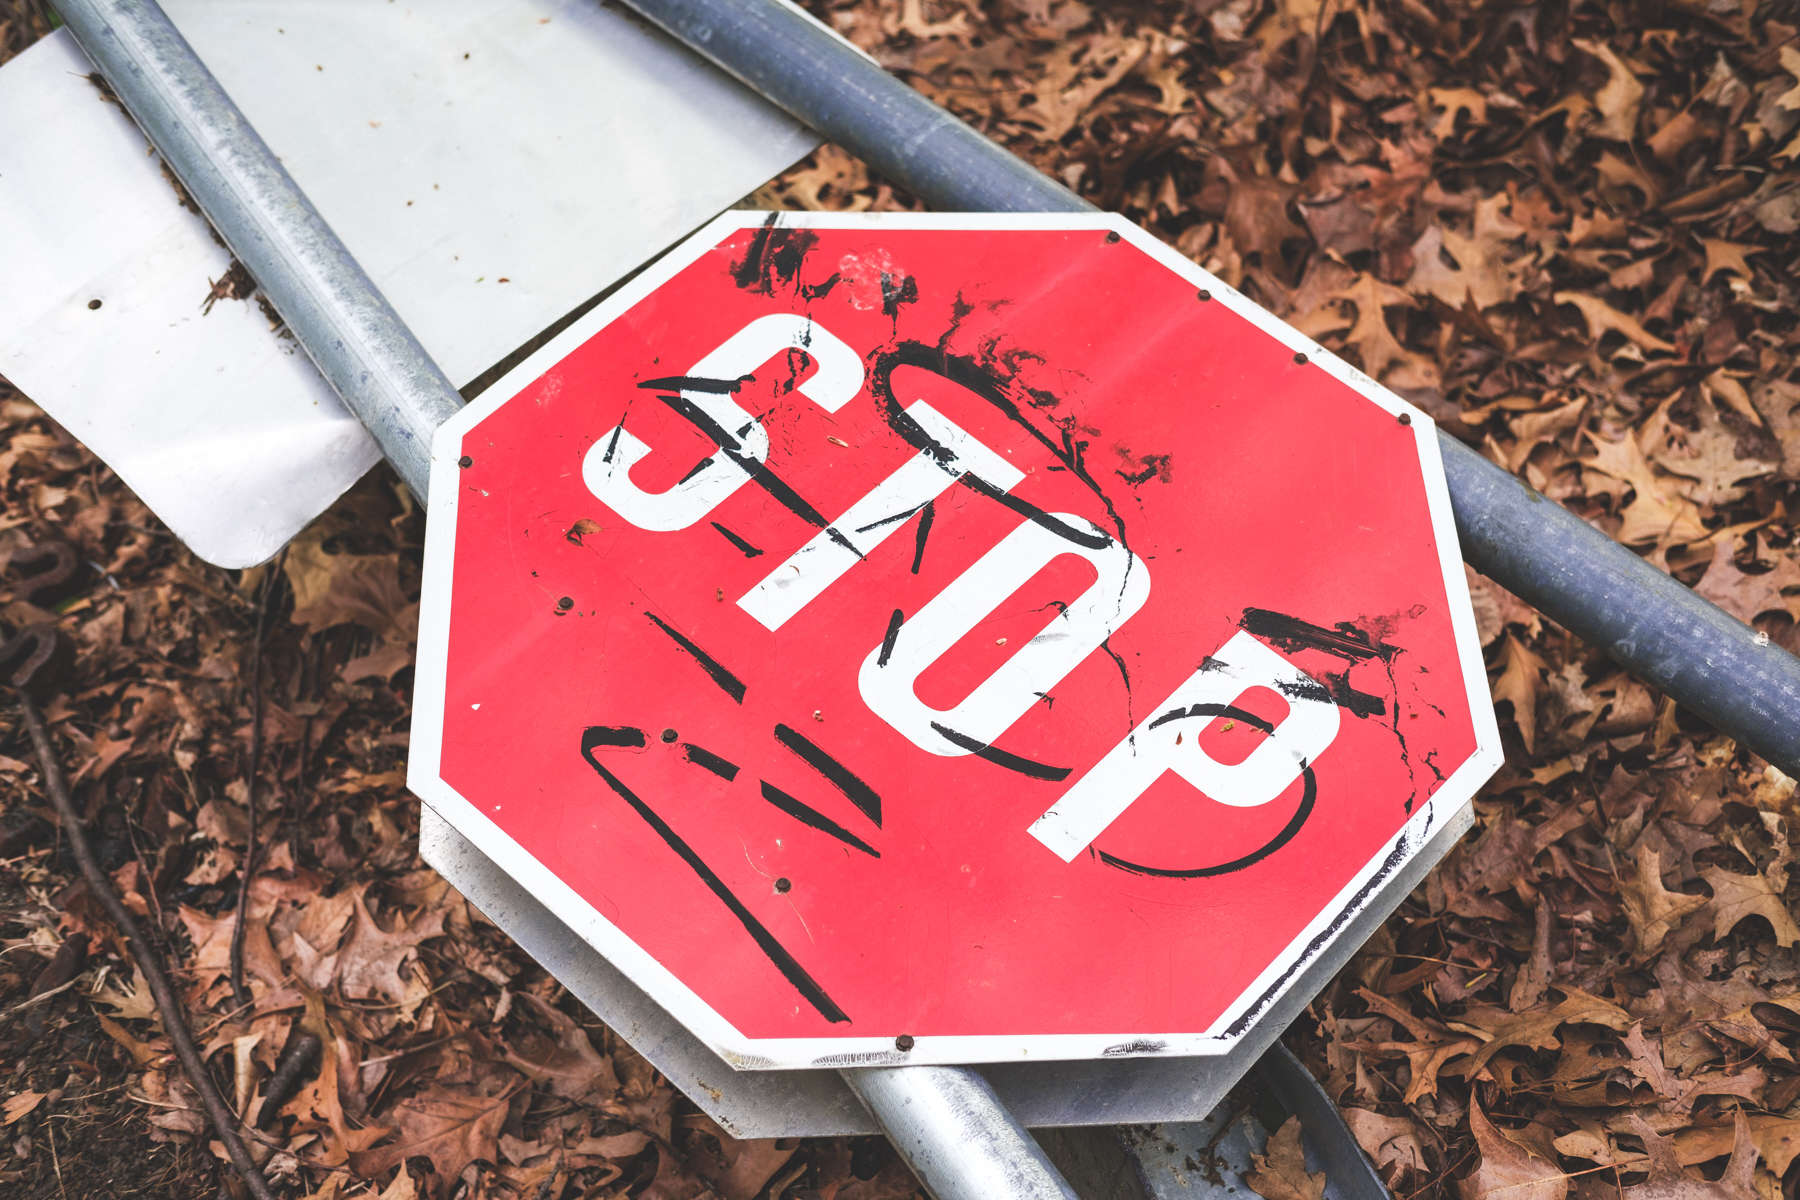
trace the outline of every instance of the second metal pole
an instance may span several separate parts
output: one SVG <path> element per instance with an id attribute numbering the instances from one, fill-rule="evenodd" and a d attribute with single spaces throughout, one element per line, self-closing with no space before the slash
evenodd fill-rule
<path id="1" fill-rule="evenodd" d="M 891 1142 L 935 1200 L 993 1200 L 1001 1197 L 1022 1200 L 1080 1200 L 1031 1136 L 1001 1104 L 987 1080 L 970 1068 L 939 1066 L 842 1069 L 841 1074 L 890 1137 Z"/>

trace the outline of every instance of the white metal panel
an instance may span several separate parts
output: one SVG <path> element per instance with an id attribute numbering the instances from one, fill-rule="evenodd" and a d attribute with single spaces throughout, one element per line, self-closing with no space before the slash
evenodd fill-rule
<path id="1" fill-rule="evenodd" d="M 302 0 L 248 6 L 215 0 L 169 0 L 169 14 L 454 382 L 466 383 L 557 319 L 807 152 L 817 138 L 675 43 L 617 10 L 578 0 L 438 0 L 416 7 Z M 267 558 L 377 460 L 376 449 L 291 341 L 275 338 L 254 305 L 224 300 L 203 316 L 201 303 L 230 260 L 197 217 L 182 209 L 140 132 L 83 77 L 93 68 L 60 30 L 0 69 L 0 371 L 90 446 L 203 558 L 229 567 Z"/>

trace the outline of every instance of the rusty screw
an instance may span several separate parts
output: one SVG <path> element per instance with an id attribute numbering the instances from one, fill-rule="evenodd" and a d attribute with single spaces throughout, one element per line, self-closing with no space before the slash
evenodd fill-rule
<path id="1" fill-rule="evenodd" d="M 1404 426 L 1410 426 L 1412 420 L 1409 413 L 1401 412 L 1398 417 L 1399 423 Z"/>
<path id="2" fill-rule="evenodd" d="M 792 887 L 791 881 L 784 877 L 775 879 L 774 886 L 776 892 L 784 894 L 788 893 Z"/>
<path id="3" fill-rule="evenodd" d="M 557 607 L 561 610 L 566 611 L 572 609 L 574 605 L 573 599 L 565 596 L 560 599 L 557 603 Z"/>
<path id="4" fill-rule="evenodd" d="M 677 740 L 678 734 L 676 730 L 672 728 L 666 728 L 661 733 L 660 737 L 662 742 L 667 743 L 672 743 Z"/>
<path id="5" fill-rule="evenodd" d="M 912 1035 L 902 1034 L 895 1039 L 895 1044 L 897 1049 L 902 1052 L 909 1052 L 914 1048 L 915 1040 Z"/>
<path id="6" fill-rule="evenodd" d="M 458 467 L 465 469 L 472 467 L 473 463 L 472 457 L 465 455 L 458 459 Z"/>

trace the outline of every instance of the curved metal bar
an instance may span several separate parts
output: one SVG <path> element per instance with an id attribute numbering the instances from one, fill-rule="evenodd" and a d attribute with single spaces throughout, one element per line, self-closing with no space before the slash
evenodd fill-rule
<path id="1" fill-rule="evenodd" d="M 368 429 L 420 503 L 426 502 L 432 433 L 462 405 L 458 393 L 177 30 L 152 0 L 53 0 L 59 14 L 135 120 L 282 317 L 330 385 Z"/>
<path id="2" fill-rule="evenodd" d="M 1800 775 L 1800 660 L 1468 447 L 1440 432 L 1444 461 L 1463 557 L 1473 566 L 1582 639 L 1603 650 L 1628 670 L 1792 775 Z"/>
<path id="3" fill-rule="evenodd" d="M 1036 1142 L 999 1101 L 991 1085 L 974 1069 L 962 1067 L 903 1066 L 844 1069 L 842 1076 L 887 1133 L 892 1143 L 936 1200 L 1079 1200 Z"/>

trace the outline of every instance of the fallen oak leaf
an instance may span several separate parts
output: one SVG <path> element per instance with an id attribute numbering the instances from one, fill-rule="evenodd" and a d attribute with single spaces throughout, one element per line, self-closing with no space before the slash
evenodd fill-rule
<path id="1" fill-rule="evenodd" d="M 1598 298 L 1575 292 L 1561 291 L 1553 294 L 1555 304 L 1572 304 L 1583 314 L 1591 340 L 1597 343 L 1606 332 L 1616 331 L 1642 349 L 1673 353 L 1678 350 L 1675 346 L 1652 335 L 1634 318 L 1613 308 Z"/>
<path id="2" fill-rule="evenodd" d="M 1638 113 L 1644 89 L 1624 62 L 1604 43 L 1587 39 L 1572 39 L 1572 44 L 1605 64 L 1609 72 L 1609 81 L 1593 97 L 1594 106 L 1602 114 L 1602 120 L 1593 130 L 1595 135 L 1612 141 L 1631 142 L 1635 135 Z"/>
<path id="3" fill-rule="evenodd" d="M 421 942 L 443 935 L 444 912 L 441 908 L 422 911 L 409 926 L 390 933 L 382 929 L 368 909 L 365 889 L 359 888 L 352 893 L 352 932 L 338 953 L 338 975 L 344 994 L 352 999 L 378 999 L 397 1005 L 406 1003 L 413 996 L 406 981 L 400 975 L 401 966 L 417 955 L 417 947 Z"/>
<path id="4" fill-rule="evenodd" d="M 1565 1023 L 1601 1025 L 1622 1032 L 1630 1027 L 1632 1019 L 1623 1009 L 1602 999 L 1566 985 L 1556 984 L 1556 988 L 1566 993 L 1566 998 L 1553 1008 L 1523 1013 L 1500 1023 L 1491 1030 L 1492 1038 L 1457 1069 L 1464 1077 L 1471 1078 L 1480 1072 L 1498 1051 L 1511 1046 L 1520 1046 L 1530 1049 L 1555 1049 L 1561 1047 L 1554 1031 Z"/>
<path id="5" fill-rule="evenodd" d="M 1503 1135 L 1492 1125 L 1477 1100 L 1472 1097 L 1469 1109 L 1470 1127 L 1481 1155 L 1476 1169 L 1456 1185 L 1462 1200 L 1565 1200 L 1569 1190 L 1569 1177 L 1554 1164 L 1532 1154 L 1523 1146 Z"/>
<path id="6" fill-rule="evenodd" d="M 1772 1114 L 1756 1114 L 1749 1117 L 1751 1140 L 1767 1167 L 1778 1176 L 1785 1175 L 1794 1158 L 1800 1155 L 1800 1121 Z M 1713 1160 L 1735 1151 L 1735 1122 L 1733 1126 L 1689 1127 L 1676 1131 L 1673 1136 L 1678 1160 L 1685 1166 Z"/>
<path id="7" fill-rule="evenodd" d="M 1658 1135 L 1640 1115 L 1631 1114 L 1632 1129 L 1643 1142 L 1649 1158 L 1647 1182 L 1622 1189 L 1623 1200 L 1756 1200 L 1758 1194 L 1753 1182 L 1758 1155 L 1745 1113 L 1740 1108 L 1735 1114 L 1732 1154 L 1723 1176 L 1716 1182 L 1693 1178 L 1684 1172 L 1674 1139 Z"/>
<path id="8" fill-rule="evenodd" d="M 1341 1114 L 1348 1128 L 1378 1169 L 1393 1163 L 1415 1170 L 1426 1170 L 1424 1143 L 1419 1127 L 1407 1117 L 1391 1117 L 1362 1108 L 1345 1108 Z"/>
<path id="9" fill-rule="evenodd" d="M 1492 686 L 1493 702 L 1510 701 L 1515 723 L 1529 754 L 1535 750 L 1537 702 L 1544 689 L 1541 673 L 1547 666 L 1545 660 L 1527 648 L 1511 635 L 1506 634 L 1501 673 Z"/>
<path id="10" fill-rule="evenodd" d="M 1252 1154 L 1254 1169 L 1246 1174 L 1245 1180 L 1254 1191 L 1266 1200 L 1324 1200 L 1326 1173 L 1306 1171 L 1304 1152 L 1301 1143 L 1301 1129 L 1298 1117 L 1290 1117 L 1268 1141 L 1266 1154 Z"/>
<path id="11" fill-rule="evenodd" d="M 1667 937 L 1687 915 L 1707 904 L 1707 897 L 1667 891 L 1662 882 L 1660 855 L 1647 841 L 1640 839 L 1636 855 L 1637 877 L 1632 881 L 1620 880 L 1618 885 L 1620 898 L 1637 939 L 1639 953 L 1646 956 L 1657 952 Z"/>
<path id="12" fill-rule="evenodd" d="M 1699 874 L 1715 890 L 1712 902 L 1716 939 L 1723 939 L 1741 920 L 1754 915 L 1766 919 L 1773 928 L 1778 946 L 1789 947 L 1800 941 L 1800 930 L 1779 894 L 1764 875 L 1737 875 L 1715 867 L 1706 867 Z"/>
<path id="13" fill-rule="evenodd" d="M 1752 278 L 1752 270 L 1746 260 L 1749 255 L 1763 253 L 1766 248 L 1752 244 L 1733 243 L 1725 240 L 1701 237 L 1700 241 L 1705 252 L 1706 260 L 1702 278 L 1702 287 L 1721 271 L 1728 271 L 1746 279 Z"/>
<path id="14" fill-rule="evenodd" d="M 536 1083 L 548 1081 L 551 1091 L 558 1096 L 579 1100 L 598 1092 L 602 1101 L 611 1100 L 620 1087 L 611 1057 L 596 1051 L 585 1029 L 535 994 L 521 993 L 519 998 L 556 1032 L 556 1040 L 536 1038 L 521 1040 L 522 1054 L 503 1041 L 506 1062 Z"/>
<path id="15" fill-rule="evenodd" d="M 1739 569 L 1734 561 L 1730 538 L 1722 538 L 1714 543 L 1714 557 L 1705 574 L 1694 588 L 1695 593 L 1749 624 L 1760 614 L 1766 612 L 1785 612 L 1792 616 L 1799 616 L 1800 603 L 1783 595 L 1783 588 L 1800 586 L 1800 565 L 1785 554 L 1778 556 L 1776 570 L 1753 576 Z"/>
<path id="16" fill-rule="evenodd" d="M 467 1085 L 449 1086 L 435 1081 L 418 1094 L 393 1106 L 384 1116 L 399 1126 L 396 1142 L 350 1153 L 351 1167 L 364 1178 L 372 1178 L 416 1155 L 429 1157 L 440 1179 L 456 1180 L 474 1160 L 497 1161 L 499 1133 L 506 1120 L 511 1095 L 525 1084 L 515 1076 L 507 1081 L 496 1071 L 472 1089 Z"/>

